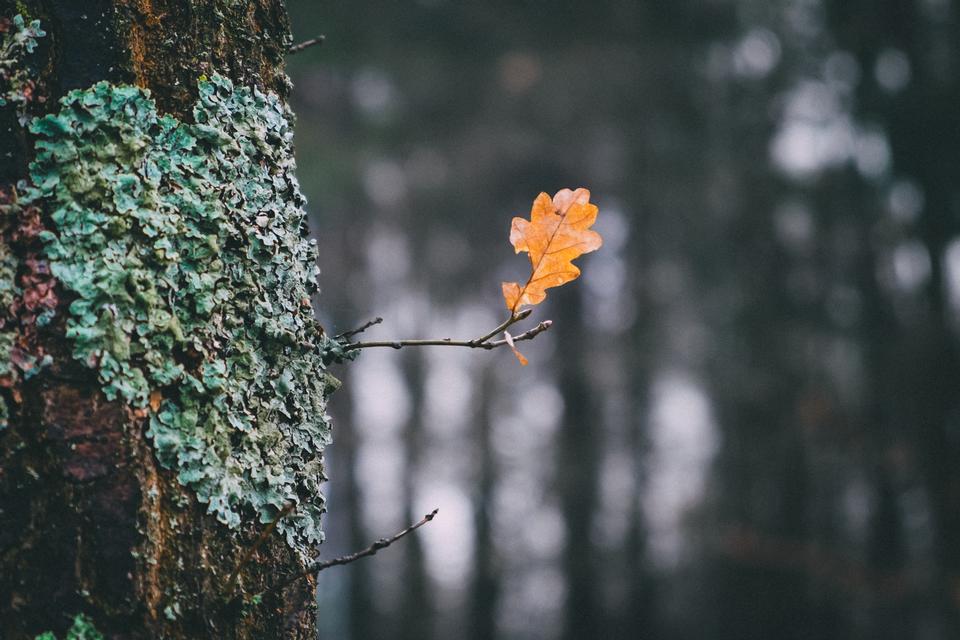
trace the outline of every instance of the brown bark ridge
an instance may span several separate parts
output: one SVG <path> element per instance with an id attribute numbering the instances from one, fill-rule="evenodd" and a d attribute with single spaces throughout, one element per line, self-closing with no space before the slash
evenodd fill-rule
<path id="1" fill-rule="evenodd" d="M 44 305 L 64 310 L 70 298 L 59 291 L 44 267 L 38 235 L 41 213 L 28 209 L 11 218 L 15 179 L 25 177 L 30 154 L 26 136 L 6 112 L 0 122 L 0 232 L 19 260 L 18 283 L 23 292 L 2 321 L 18 327 L 20 345 L 53 358 L 41 375 L 0 384 L 0 395 L 11 408 L 9 426 L 0 433 L 0 638 L 16 640 L 51 630 L 61 639 L 77 613 L 86 613 L 105 638 L 314 638 L 314 583 L 312 579 L 274 590 L 286 577 L 303 570 L 302 562 L 276 534 L 258 549 L 239 576 L 240 596 L 231 597 L 223 591 L 244 550 L 255 542 L 264 525 L 252 522 L 233 532 L 217 522 L 177 480 L 174 472 L 160 468 L 144 430 L 143 419 L 119 401 L 109 402 L 100 391 L 95 372 L 74 361 L 64 334 L 63 312 L 45 327 L 34 326 L 31 315 Z M 39 75 L 29 108 L 34 115 L 53 110 L 59 97 L 72 88 L 86 88 L 100 80 L 135 84 L 150 89 L 160 111 L 189 119 L 199 75 L 218 73 L 241 85 L 254 85 L 286 97 L 289 85 L 282 61 L 290 43 L 287 14 L 282 0 L 0 0 L 0 19 L 22 13 L 28 20 L 39 19 L 47 34 L 31 57 Z M 263 592 L 262 601 L 242 596 Z"/>

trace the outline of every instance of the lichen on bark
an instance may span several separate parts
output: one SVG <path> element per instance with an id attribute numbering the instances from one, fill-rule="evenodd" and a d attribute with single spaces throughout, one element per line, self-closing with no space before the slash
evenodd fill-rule
<path id="1" fill-rule="evenodd" d="M 37 306 L 46 306 L 47 299 L 41 302 L 33 285 L 37 282 L 36 271 L 47 266 L 30 251 L 28 234 L 32 228 L 32 211 L 24 211 L 17 201 L 15 190 L 0 183 L 0 387 L 7 389 L 10 396 L 15 399 L 19 396 L 18 386 L 22 378 L 32 376 L 45 360 L 30 353 L 30 328 L 24 331 L 24 324 L 35 324 Z M 0 171 L 14 156 L 13 127 L 19 128 L 29 120 L 28 108 L 35 98 L 37 69 L 27 62 L 37 47 L 38 40 L 46 35 L 38 20 L 27 21 L 22 15 L 18 14 L 10 18 L 0 15 L 0 132 L 4 143 Z M 0 430 L 7 428 L 11 410 L 4 395 L 0 395 Z M 14 250 L 15 239 L 20 244 L 21 256 Z"/>
<path id="2" fill-rule="evenodd" d="M 59 111 L 34 121 L 29 128 L 38 139 L 26 201 L 49 210 L 52 229 L 42 234 L 53 273 L 73 298 L 66 327 L 76 360 L 97 371 L 104 394 L 150 416 L 148 431 L 161 464 L 177 470 L 179 482 L 189 486 L 221 522 L 236 528 L 244 516 L 256 514 L 262 523 L 272 521 L 290 500 L 297 508 L 279 526 L 289 544 L 305 558 L 321 540 L 323 450 L 331 438 L 325 400 L 333 384 L 323 364 L 325 340 L 315 324 L 310 297 L 316 290 L 316 243 L 307 237 L 304 199 L 294 176 L 291 115 L 279 97 L 214 76 L 200 79 L 191 124 L 159 113 L 147 89 L 103 83 L 65 95 Z"/>
<path id="3" fill-rule="evenodd" d="M 35 50 L 38 40 L 47 34 L 41 29 L 39 20 L 26 21 L 22 15 L 18 14 L 11 19 L 0 16 L 0 108 L 11 104 L 15 106 L 20 124 L 27 124 L 26 105 L 31 101 L 35 87 L 35 80 L 32 76 L 31 71 L 24 63 L 24 58 Z"/>
<path id="4" fill-rule="evenodd" d="M 72 625 L 65 636 L 65 640 L 104 640 L 104 636 L 99 632 L 91 621 L 83 614 L 79 614 L 74 617 Z M 35 640 L 57 640 L 56 634 L 49 632 L 45 632 L 35 637 Z"/>

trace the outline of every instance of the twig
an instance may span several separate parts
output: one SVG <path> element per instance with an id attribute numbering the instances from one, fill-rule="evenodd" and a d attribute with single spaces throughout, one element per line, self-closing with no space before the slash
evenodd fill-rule
<path id="1" fill-rule="evenodd" d="M 304 571 L 284 581 L 275 588 L 281 589 L 301 579 L 332 567 L 351 563 L 364 557 L 375 555 L 380 550 L 388 547 L 402 538 L 434 519 L 440 509 L 435 509 L 419 521 L 389 538 L 382 538 L 373 543 L 368 547 L 360 551 L 333 559 L 312 564 Z"/>
<path id="2" fill-rule="evenodd" d="M 233 595 L 240 572 L 249 561 L 258 548 L 267 540 L 281 520 L 292 512 L 297 503 L 291 501 L 287 503 L 277 516 L 262 532 L 254 544 L 247 549 L 228 579 L 225 591 L 226 596 L 229 597 Z"/>
<path id="3" fill-rule="evenodd" d="M 383 317 L 377 317 L 352 330 L 344 332 L 335 336 L 334 339 L 338 340 L 341 339 L 348 338 L 361 333 L 373 326 L 383 322 Z"/>
<path id="4" fill-rule="evenodd" d="M 322 45 L 325 40 L 325 35 L 319 35 L 316 37 L 292 46 L 288 50 L 288 54 L 295 54 L 301 52 L 306 49 L 316 45 Z"/>
<path id="5" fill-rule="evenodd" d="M 505 340 L 490 340 L 495 336 L 504 331 L 514 324 L 528 317 L 533 309 L 525 309 L 512 315 L 497 327 L 484 335 L 470 340 L 454 340 L 449 338 L 437 339 L 416 339 L 385 341 L 358 342 L 348 344 L 344 347 L 344 351 L 377 347 L 387 347 L 398 349 L 408 346 L 457 346 L 470 348 L 493 349 L 507 344 Z M 524 340 L 529 340 L 546 330 L 553 324 L 548 320 L 541 323 L 536 327 L 513 338 L 514 342 Z"/>
<path id="6" fill-rule="evenodd" d="M 472 341 L 477 344 L 485 343 L 488 340 L 511 326 L 519 321 L 527 318 L 532 313 L 532 309 L 526 309 L 519 312 L 513 312 L 509 318 L 500 325 L 486 334 Z"/>
<path id="7" fill-rule="evenodd" d="M 541 322 L 535 327 L 527 331 L 512 338 L 513 342 L 515 342 L 532 339 L 552 326 L 552 320 L 547 320 Z M 486 343 L 480 346 L 481 348 L 490 349 L 502 346 L 509 343 L 504 338 L 496 341 Z"/>

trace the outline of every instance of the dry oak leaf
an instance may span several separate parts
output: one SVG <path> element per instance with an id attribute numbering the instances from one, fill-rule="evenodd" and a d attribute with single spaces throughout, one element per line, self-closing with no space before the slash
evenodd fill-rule
<path id="1" fill-rule="evenodd" d="M 512 222 L 510 238 L 516 253 L 528 252 L 532 268 L 530 278 L 522 285 L 516 282 L 503 282 L 502 289 L 506 304 L 511 313 L 516 313 L 523 305 L 537 305 L 545 299 L 547 288 L 559 286 L 575 279 L 580 275 L 580 271 L 571 261 L 583 254 L 597 250 L 603 243 L 599 233 L 589 229 L 595 222 L 599 208 L 589 202 L 590 191 L 582 187 L 573 191 L 564 188 L 551 197 L 546 193 L 541 193 L 534 202 L 529 221 L 516 216 Z"/>

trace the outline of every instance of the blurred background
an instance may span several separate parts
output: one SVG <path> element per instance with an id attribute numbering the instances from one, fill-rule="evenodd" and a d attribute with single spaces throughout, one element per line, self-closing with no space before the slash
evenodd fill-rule
<path id="1" fill-rule="evenodd" d="M 323 32 L 327 43 L 290 57 L 300 173 L 320 247 L 322 323 L 334 334 L 383 316 L 363 338 L 475 337 L 505 318 L 499 282 L 525 278 L 529 263 L 507 243 L 511 217 L 526 216 L 537 193 L 587 185 L 599 207 L 604 248 L 581 259 L 583 278 L 551 293 L 527 323 L 554 319 L 552 330 L 522 346 L 532 364 L 521 368 L 509 352 L 450 348 L 365 350 L 356 362 L 336 368 L 345 385 L 334 397 L 335 444 L 330 448 L 326 558 L 356 550 L 440 507 L 437 520 L 373 558 L 320 574 L 320 638 L 356 640 L 425 639 L 950 639 L 960 637 L 960 5 L 950 0 L 700 0 L 327 2 L 289 0 L 297 42 Z"/>

